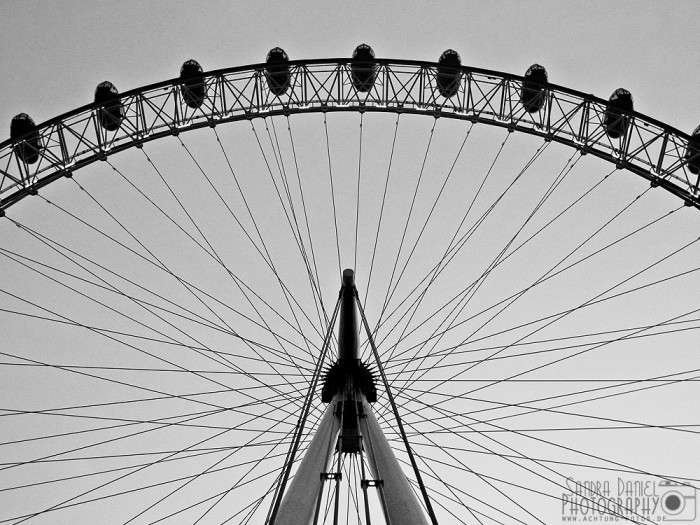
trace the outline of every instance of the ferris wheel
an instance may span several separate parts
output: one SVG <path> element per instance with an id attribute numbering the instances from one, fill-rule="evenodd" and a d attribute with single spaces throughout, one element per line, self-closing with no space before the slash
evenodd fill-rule
<path id="1" fill-rule="evenodd" d="M 618 87 L 607 100 L 550 83 L 545 68 L 535 63 L 521 76 L 463 66 L 457 52 L 447 49 L 435 63 L 381 59 L 364 43 L 347 59 L 291 60 L 281 48 L 273 48 L 263 63 L 208 72 L 189 59 L 174 79 L 122 93 L 108 80 L 96 86 L 94 102 L 37 126 L 25 112 L 12 120 L 11 138 L 0 145 L 1 294 L 0 523 L 403 524 L 549 524 L 596 517 L 636 523 L 698 520 L 700 357 L 695 330 L 700 329 L 700 191 L 700 128 L 690 135 L 635 111 L 631 93 Z"/>

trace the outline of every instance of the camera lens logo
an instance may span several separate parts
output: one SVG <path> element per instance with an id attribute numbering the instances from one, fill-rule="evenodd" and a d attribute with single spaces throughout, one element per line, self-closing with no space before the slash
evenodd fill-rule
<path id="1" fill-rule="evenodd" d="M 668 481 L 663 481 L 659 483 L 659 487 L 663 492 L 661 498 L 661 507 L 666 516 L 665 521 L 683 521 L 687 522 L 696 520 L 697 515 L 696 500 L 696 490 L 692 487 L 682 485 Z"/>

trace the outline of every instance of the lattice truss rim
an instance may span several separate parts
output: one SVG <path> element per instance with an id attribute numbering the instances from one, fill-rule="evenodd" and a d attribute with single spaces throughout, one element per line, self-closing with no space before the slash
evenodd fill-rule
<path id="1" fill-rule="evenodd" d="M 521 101 L 524 78 L 510 74 L 462 66 L 450 68 L 460 80 L 452 97 L 444 97 L 437 83 L 439 64 L 419 61 L 378 59 L 370 64 L 376 73 L 376 81 L 366 90 L 358 90 L 353 80 L 352 65 L 359 62 L 350 58 L 289 61 L 290 85 L 279 95 L 269 88 L 265 64 L 243 66 L 202 73 L 206 96 L 199 107 L 190 107 L 185 99 L 183 79 L 177 78 L 128 91 L 119 96 L 123 117 L 116 130 L 110 132 L 101 124 L 100 112 L 104 105 L 94 102 L 38 125 L 31 135 L 0 143 L 0 212 L 40 188 L 78 169 L 130 147 L 139 147 L 145 142 L 186 131 L 233 121 L 308 112 L 349 111 L 401 112 L 467 120 L 540 136 L 594 155 L 632 172 L 671 192 L 690 205 L 700 208 L 699 176 L 691 166 L 699 164 L 700 150 L 693 147 L 692 136 L 637 112 L 622 112 L 626 130 L 619 138 L 613 138 L 606 132 L 605 115 L 609 102 L 603 99 L 553 84 L 542 84 L 544 104 L 539 111 L 527 112 Z M 36 162 L 25 162 L 28 151 L 35 156 Z"/>

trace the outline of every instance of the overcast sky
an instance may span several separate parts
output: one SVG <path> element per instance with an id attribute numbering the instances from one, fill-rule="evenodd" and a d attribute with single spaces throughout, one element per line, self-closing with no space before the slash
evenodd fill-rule
<path id="1" fill-rule="evenodd" d="M 700 122 L 700 100 L 697 96 L 700 4 L 694 0 L 650 1 L 468 1 L 348 2 L 311 0 L 300 2 L 239 1 L 126 1 L 115 3 L 66 0 L 60 2 L 7 0 L 0 5 L 0 94 L 0 129 L 8 129 L 11 116 L 24 110 L 40 122 L 91 101 L 95 85 L 108 78 L 122 91 L 176 76 L 184 59 L 197 58 L 206 70 L 263 61 L 268 50 L 276 45 L 285 48 L 292 59 L 348 56 L 359 42 L 369 43 L 379 57 L 435 60 L 445 48 L 457 49 L 466 65 L 520 74 L 534 61 L 546 66 L 551 82 L 607 98 L 619 86 L 631 90 L 637 110 L 690 133 Z"/>

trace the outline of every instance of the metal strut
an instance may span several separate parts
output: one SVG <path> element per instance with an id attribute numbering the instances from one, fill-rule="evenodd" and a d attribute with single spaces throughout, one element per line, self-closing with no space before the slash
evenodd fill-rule
<path id="1" fill-rule="evenodd" d="M 332 333 L 341 303 L 341 294 L 338 299 L 325 336 L 321 353 L 314 372 L 313 377 L 305 398 L 303 407 L 295 430 L 295 434 L 284 464 L 284 472 L 281 481 L 276 490 L 273 499 L 273 505 L 269 511 L 266 523 L 273 525 L 277 523 L 276 519 L 289 477 L 304 429 L 310 408 L 313 394 L 316 389 L 325 357 L 329 346 Z"/>
<path id="2" fill-rule="evenodd" d="M 371 330 L 366 318 L 356 287 L 353 284 L 353 291 L 355 298 L 375 360 L 378 369 L 388 397 L 403 441 L 424 500 L 432 525 L 438 525 L 438 523 L 433 508 L 416 462 L 406 434 L 389 384 L 386 377 L 372 334 Z M 387 439 L 381 433 L 381 438 Z"/>

